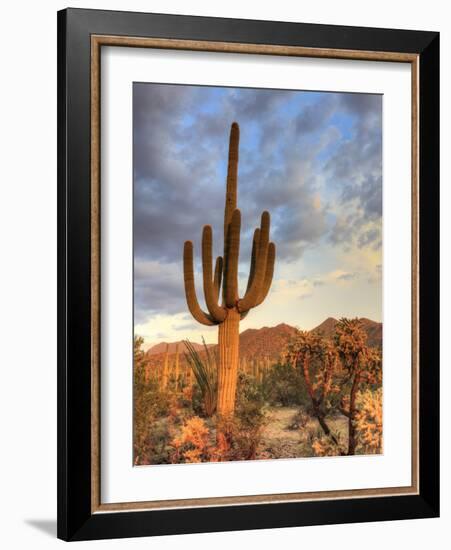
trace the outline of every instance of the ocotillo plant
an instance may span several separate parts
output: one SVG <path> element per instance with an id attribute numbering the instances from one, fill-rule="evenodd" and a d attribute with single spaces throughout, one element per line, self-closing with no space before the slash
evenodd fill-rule
<path id="1" fill-rule="evenodd" d="M 203 398 L 204 411 L 207 416 L 212 416 L 216 410 L 217 404 L 217 358 L 216 353 L 210 354 L 208 347 L 203 338 L 204 353 L 201 355 L 188 340 L 184 341 L 188 353 L 185 353 L 185 358 L 189 366 L 195 377 Z"/>
<path id="2" fill-rule="evenodd" d="M 238 293 L 238 268 L 241 220 L 241 213 L 237 206 L 237 182 L 239 135 L 239 127 L 237 123 L 231 125 L 229 149 L 224 220 L 224 254 L 216 259 L 214 274 L 212 268 L 212 229 L 210 225 L 203 226 L 202 244 L 203 289 L 208 312 L 203 311 L 199 305 L 195 291 L 193 261 L 193 245 L 191 241 L 185 241 L 183 258 L 185 291 L 189 310 L 197 321 L 205 325 L 218 325 L 219 368 L 218 373 L 218 395 L 217 410 L 220 417 L 228 417 L 234 413 L 239 357 L 239 322 L 250 310 L 263 302 L 269 291 L 272 281 L 275 258 L 275 245 L 269 241 L 270 215 L 265 210 L 261 217 L 261 225 L 254 233 L 249 276 L 246 292 L 241 299 Z M 222 301 L 219 300 L 222 285 Z"/>

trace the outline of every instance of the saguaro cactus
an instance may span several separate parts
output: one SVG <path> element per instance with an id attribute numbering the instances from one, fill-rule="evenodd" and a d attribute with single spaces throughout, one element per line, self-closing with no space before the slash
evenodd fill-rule
<path id="1" fill-rule="evenodd" d="M 166 348 L 164 358 L 164 360 L 162 372 L 162 389 L 166 389 L 167 388 L 169 373 L 169 344 L 166 344 Z"/>
<path id="2" fill-rule="evenodd" d="M 175 382 L 174 384 L 176 392 L 178 390 L 179 376 L 179 343 L 176 344 L 175 361 Z"/>
<path id="3" fill-rule="evenodd" d="M 185 241 L 183 258 L 185 290 L 188 307 L 194 318 L 203 325 L 218 325 L 218 341 L 219 355 L 217 412 L 222 417 L 230 416 L 234 413 L 239 356 L 239 321 L 248 314 L 249 310 L 261 304 L 268 294 L 272 281 L 275 258 L 275 245 L 269 241 L 270 215 L 265 210 L 261 217 L 261 225 L 254 233 L 249 276 L 246 292 L 241 299 L 238 293 L 238 266 L 240 239 L 241 213 L 237 206 L 237 180 L 239 137 L 239 127 L 236 122 L 231 125 L 229 149 L 224 220 L 224 254 L 216 259 L 214 273 L 212 269 L 212 229 L 210 225 L 203 226 L 202 244 L 203 289 L 208 312 L 203 311 L 199 305 L 195 290 L 193 260 L 193 245 L 191 241 Z M 219 304 L 221 289 L 223 298 Z"/>

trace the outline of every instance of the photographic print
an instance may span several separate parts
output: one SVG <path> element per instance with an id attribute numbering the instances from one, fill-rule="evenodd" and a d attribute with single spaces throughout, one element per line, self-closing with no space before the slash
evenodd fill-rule
<path id="1" fill-rule="evenodd" d="M 133 83 L 134 248 L 134 466 L 227 461 L 284 459 L 379 454 L 383 452 L 382 378 L 382 96 L 376 94 L 199 86 L 137 82 Z"/>

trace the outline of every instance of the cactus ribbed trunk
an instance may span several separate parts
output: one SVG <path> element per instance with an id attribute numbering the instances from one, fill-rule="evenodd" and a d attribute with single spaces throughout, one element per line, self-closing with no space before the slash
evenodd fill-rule
<path id="1" fill-rule="evenodd" d="M 229 309 L 228 314 L 224 322 L 219 325 L 218 345 L 219 353 L 218 392 L 217 412 L 219 416 L 226 418 L 231 416 L 234 410 L 238 368 L 239 362 L 239 330 L 240 314 L 234 309 Z"/>

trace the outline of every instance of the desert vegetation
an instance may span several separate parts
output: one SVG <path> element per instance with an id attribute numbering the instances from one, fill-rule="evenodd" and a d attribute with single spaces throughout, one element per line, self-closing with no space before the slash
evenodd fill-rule
<path id="1" fill-rule="evenodd" d="M 327 456 L 341 456 L 359 454 L 376 454 L 382 452 L 382 367 L 380 342 L 374 346 L 368 344 L 368 330 L 381 325 L 360 319 L 341 319 L 334 323 L 333 331 L 317 329 L 307 332 L 283 325 L 243 332 L 239 340 L 242 356 L 238 364 L 234 413 L 225 419 L 217 410 L 218 397 L 219 349 L 216 345 L 196 344 L 186 341 L 164 346 L 163 352 L 143 352 L 141 338 L 135 337 L 134 360 L 134 459 L 136 465 Z M 255 351 L 263 341 L 266 347 L 259 353 Z"/>

